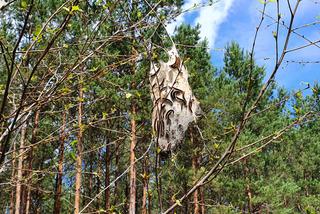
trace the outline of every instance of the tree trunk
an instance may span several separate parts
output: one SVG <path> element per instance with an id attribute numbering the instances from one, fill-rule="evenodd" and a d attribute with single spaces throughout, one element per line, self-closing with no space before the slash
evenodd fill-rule
<path id="1" fill-rule="evenodd" d="M 22 213 L 21 210 L 21 197 L 22 179 L 22 173 L 23 167 L 24 153 L 25 149 L 24 148 L 26 133 L 26 127 L 27 129 L 26 122 L 21 126 L 21 132 L 20 145 L 18 163 L 17 176 L 16 193 L 15 210 L 15 214 L 19 214 Z"/>
<path id="2" fill-rule="evenodd" d="M 115 178 L 118 178 L 120 175 L 120 161 L 119 163 L 120 159 L 119 148 L 121 143 L 119 142 L 117 142 L 117 145 L 115 147 L 115 163 L 116 169 L 115 174 Z M 118 195 L 120 191 L 119 190 L 119 182 L 118 179 L 115 183 L 114 191 L 114 195 L 116 196 Z M 114 203 L 118 202 L 117 201 L 115 197 Z"/>
<path id="3" fill-rule="evenodd" d="M 102 164 L 102 149 L 101 147 L 98 151 L 97 169 L 97 186 L 96 190 L 99 194 L 101 187 L 101 182 L 102 168 L 101 170 Z M 100 208 L 100 206 L 101 200 L 99 196 L 96 200 L 96 210 L 99 210 Z"/>
<path id="4" fill-rule="evenodd" d="M 130 154 L 130 167 L 131 165 L 130 172 L 130 179 L 129 181 L 130 185 L 129 204 L 129 214 L 135 214 L 136 204 L 136 175 L 135 156 L 135 149 L 137 141 L 136 132 L 136 122 L 135 118 L 136 114 L 136 108 L 134 104 L 132 105 L 131 126 L 131 135 Z"/>
<path id="5" fill-rule="evenodd" d="M 148 173 L 147 156 L 144 160 L 144 164 L 143 181 L 143 188 L 142 205 L 142 214 L 147 214 L 147 201 L 148 191 L 148 187 L 149 177 Z"/>
<path id="6" fill-rule="evenodd" d="M 110 157 L 111 153 L 110 152 L 110 148 L 109 141 L 106 141 L 105 161 L 105 187 L 108 187 L 110 184 Z M 110 205 L 110 188 L 107 188 L 105 191 L 105 207 L 106 213 L 109 213 Z"/>
<path id="7" fill-rule="evenodd" d="M 43 191 L 40 188 L 41 184 L 43 180 L 43 176 L 41 173 L 37 173 L 36 176 L 36 181 L 35 185 L 36 189 L 34 191 L 33 189 L 33 194 L 32 194 L 34 207 L 33 212 L 30 213 L 40 214 L 41 213 L 45 198 Z M 39 164 L 37 168 L 40 170 L 43 170 L 44 168 L 44 157 L 39 160 Z"/>
<path id="8" fill-rule="evenodd" d="M 193 193 L 193 197 L 194 209 L 194 214 L 199 214 L 199 209 L 200 211 L 199 207 L 198 194 L 198 190 L 197 190 Z"/>
<path id="9" fill-rule="evenodd" d="M 199 206 L 199 202 L 198 198 L 199 194 L 198 195 L 199 191 L 198 189 L 194 191 L 193 196 L 194 212 L 192 213 L 197 214 L 199 214 L 200 209 Z M 195 174 L 196 174 L 196 173 L 198 169 L 198 161 L 196 155 L 194 155 L 194 157 L 192 159 L 192 167 Z"/>
<path id="10" fill-rule="evenodd" d="M 20 213 L 26 214 L 25 213 L 27 197 L 27 191 L 28 187 L 30 190 L 30 185 L 27 181 L 27 167 L 25 161 L 24 159 L 22 169 L 22 176 L 21 193 L 21 197 Z M 25 153 L 27 153 L 26 151 L 25 149 Z"/>
<path id="11" fill-rule="evenodd" d="M 27 193 L 26 205 L 25 214 L 29 214 L 30 212 L 31 198 L 31 190 L 30 186 L 28 186 Z"/>
<path id="12" fill-rule="evenodd" d="M 56 214 L 60 214 L 61 210 L 61 204 L 62 184 L 63 169 L 64 151 L 64 146 L 65 140 L 66 134 L 65 136 L 66 120 L 66 111 L 64 111 L 62 117 L 62 125 L 59 138 L 60 145 L 59 146 L 59 155 L 58 168 L 58 172 L 56 176 L 56 186 L 55 191 L 54 206 L 53 213 Z"/>
<path id="13" fill-rule="evenodd" d="M 201 214 L 205 214 L 205 200 L 204 191 L 203 187 L 201 187 L 199 188 L 200 194 L 200 202 L 201 210 Z"/>
<path id="14" fill-rule="evenodd" d="M 25 214 L 29 214 L 30 210 L 31 199 L 31 195 L 32 177 L 32 173 L 33 155 L 33 149 L 32 145 L 36 143 L 37 142 L 37 138 L 39 123 L 40 109 L 39 109 L 35 112 L 34 121 L 34 126 L 32 131 L 31 142 L 31 146 L 30 150 L 28 154 L 28 170 L 26 174 L 27 178 L 27 182 L 26 191 Z"/>
<path id="15" fill-rule="evenodd" d="M 79 93 L 78 112 L 78 125 L 79 129 L 78 134 L 77 151 L 76 162 L 76 169 L 75 188 L 75 195 L 74 210 L 74 214 L 78 214 L 80 210 L 80 202 L 81 188 L 81 184 L 82 164 L 82 151 L 83 131 L 82 119 L 83 111 L 83 106 L 82 101 L 83 103 L 83 97 L 82 78 L 80 79 L 79 88 Z"/>
<path id="16" fill-rule="evenodd" d="M 196 176 L 199 167 L 198 158 L 199 155 L 198 152 L 194 152 L 193 154 L 192 161 L 192 166 L 194 174 L 194 179 L 192 180 L 196 181 Z M 193 195 L 194 212 L 193 212 L 194 214 L 198 214 L 200 213 L 199 200 L 199 189 L 196 189 L 193 194 Z M 188 129 L 190 130 L 190 138 L 193 145 L 193 148 L 197 149 L 196 141 L 192 132 L 192 129 Z"/>

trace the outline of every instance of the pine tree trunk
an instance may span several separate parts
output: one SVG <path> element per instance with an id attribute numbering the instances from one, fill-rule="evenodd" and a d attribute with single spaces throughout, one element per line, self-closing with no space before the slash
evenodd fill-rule
<path id="1" fill-rule="evenodd" d="M 194 191 L 193 196 L 194 211 L 193 213 L 195 214 L 199 214 L 200 209 L 199 206 L 199 202 L 198 198 L 199 194 L 198 195 L 199 191 L 198 189 Z M 198 163 L 197 163 L 198 161 L 196 155 L 194 155 L 194 157 L 192 159 L 192 167 L 195 174 L 196 174 L 196 173 L 198 169 Z"/>
<path id="2" fill-rule="evenodd" d="M 100 192 L 101 186 L 101 178 L 100 180 L 102 173 L 102 168 L 101 170 L 102 160 L 102 148 L 100 148 L 98 152 L 97 169 L 97 175 L 98 173 L 97 180 L 97 188 L 96 188 L 98 193 Z M 100 206 L 101 200 L 99 196 L 96 200 L 96 210 L 99 210 L 100 208 Z"/>
<path id="3" fill-rule="evenodd" d="M 28 187 L 27 194 L 26 209 L 25 214 L 29 214 L 30 212 L 31 198 L 31 189 L 32 188 Z"/>
<path id="4" fill-rule="evenodd" d="M 25 213 L 26 204 L 27 198 L 27 190 L 30 186 L 30 185 L 27 181 L 27 172 L 26 168 L 27 169 L 25 161 L 23 161 L 22 172 L 23 170 L 22 175 L 22 182 L 23 184 L 21 186 L 21 198 L 20 213 L 26 214 Z M 26 150 L 25 151 L 26 153 Z"/>
<path id="5" fill-rule="evenodd" d="M 32 194 L 34 203 L 34 210 L 30 213 L 41 214 L 42 209 L 43 205 L 43 203 L 45 199 L 43 192 L 40 188 L 42 180 L 42 176 L 41 173 L 37 173 L 36 178 L 37 182 L 35 184 L 36 189 L 32 191 L 35 192 Z M 39 165 L 38 168 L 39 170 L 43 170 L 44 168 L 44 160 L 42 157 L 39 161 Z"/>
<path id="6" fill-rule="evenodd" d="M 79 93 L 78 112 L 78 124 L 79 128 L 78 135 L 77 149 L 76 162 L 76 169 L 75 188 L 75 195 L 74 210 L 74 214 L 78 214 L 80 210 L 80 202 L 81 188 L 81 184 L 82 164 L 82 151 L 83 131 L 82 121 L 83 109 L 83 103 L 82 105 L 83 99 L 83 98 L 82 77 L 79 84 Z"/>
<path id="7" fill-rule="evenodd" d="M 200 202 L 201 206 L 200 204 L 201 208 L 201 214 L 205 214 L 205 201 L 204 190 L 202 186 L 200 189 L 199 187 L 200 195 L 200 199 L 201 197 Z"/>
<path id="8" fill-rule="evenodd" d="M 61 210 L 61 204 L 62 184 L 63 169 L 64 151 L 64 146 L 65 140 L 66 134 L 65 136 L 66 120 L 66 111 L 64 111 L 62 117 L 62 125 L 60 134 L 59 139 L 60 144 L 59 147 L 59 157 L 58 168 L 58 172 L 56 176 L 56 186 L 55 191 L 54 206 L 53 213 L 56 214 L 60 214 Z"/>
<path id="9" fill-rule="evenodd" d="M 115 163 L 116 169 L 115 174 L 115 178 L 118 178 L 120 174 L 120 164 L 119 159 L 120 161 L 120 156 L 119 152 L 120 142 L 118 142 L 115 149 L 116 150 L 115 153 Z M 118 195 L 120 191 L 119 190 L 119 184 L 118 179 L 115 183 L 114 191 L 114 195 L 116 196 Z M 115 199 L 114 203 L 115 203 L 118 201 Z"/>
<path id="10" fill-rule="evenodd" d="M 31 198 L 31 191 L 32 179 L 31 181 L 32 176 L 32 172 L 33 156 L 33 147 L 31 146 L 30 150 L 28 154 L 28 169 L 27 174 L 26 172 L 28 187 L 27 185 L 26 190 L 25 197 L 26 195 L 25 208 L 25 214 L 29 214 L 30 210 Z M 37 110 L 35 113 L 34 122 L 34 126 L 32 131 L 31 144 L 31 145 L 35 144 L 37 141 L 37 137 L 39 124 L 40 110 Z"/>
<path id="11" fill-rule="evenodd" d="M 199 214 L 199 209 L 198 194 L 198 190 L 197 190 L 193 193 L 193 197 L 194 209 L 194 214 Z"/>
<path id="12" fill-rule="evenodd" d="M 110 184 L 110 157 L 111 153 L 110 152 L 110 148 L 109 141 L 106 142 L 105 160 L 105 187 L 108 187 Z M 110 188 L 107 188 L 105 191 L 105 207 L 106 213 L 109 213 L 110 205 Z"/>
<path id="13" fill-rule="evenodd" d="M 136 132 L 136 122 L 135 117 L 136 113 L 136 109 L 135 105 L 132 105 L 132 110 L 131 115 L 132 113 L 131 120 L 131 135 L 130 154 L 130 167 L 131 165 L 130 172 L 130 178 L 129 182 L 130 184 L 129 203 L 129 214 L 135 214 L 136 204 L 136 175 L 135 156 L 135 149 L 137 141 Z"/>
<path id="14" fill-rule="evenodd" d="M 197 214 L 201 213 L 200 212 L 199 201 L 199 189 L 198 189 L 194 191 L 193 196 L 194 212 L 192 213 Z M 193 152 L 192 162 L 192 166 L 194 174 L 195 175 L 196 175 L 199 167 L 198 160 L 198 156 L 199 156 L 197 152 L 195 152 L 194 154 Z M 193 148 L 197 149 L 196 141 L 192 132 L 192 129 L 188 129 L 190 130 L 190 138 L 193 145 Z M 194 180 L 196 180 L 196 178 L 194 175 Z"/>
<path id="15" fill-rule="evenodd" d="M 17 177 L 16 191 L 15 210 L 15 214 L 20 214 L 21 212 L 21 198 L 22 180 L 22 173 L 23 167 L 24 153 L 25 149 L 24 148 L 26 133 L 26 127 L 27 129 L 26 123 L 24 123 L 21 128 L 21 132 L 20 145 L 18 162 Z"/>

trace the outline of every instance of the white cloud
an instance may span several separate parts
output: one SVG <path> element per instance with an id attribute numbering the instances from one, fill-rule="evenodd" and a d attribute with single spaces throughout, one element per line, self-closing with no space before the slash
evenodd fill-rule
<path id="1" fill-rule="evenodd" d="M 228 14 L 234 0 L 221 0 L 211 6 L 202 7 L 198 10 L 199 14 L 196 18 L 194 22 L 195 24 L 199 23 L 201 26 L 201 31 L 200 35 L 202 39 L 207 38 L 209 42 L 209 47 L 213 48 L 218 33 L 219 27 L 227 17 Z M 174 31 L 174 28 L 184 22 L 188 22 L 190 24 L 194 24 L 189 22 L 193 20 L 186 20 L 186 14 L 182 14 L 176 18 L 176 21 L 168 25 L 167 28 L 168 31 L 171 35 Z M 208 1 L 203 0 L 187 0 L 183 6 L 183 10 L 190 9 L 195 5 L 199 5 Z"/>
<path id="2" fill-rule="evenodd" d="M 175 21 L 172 22 L 166 26 L 166 30 L 167 30 L 169 34 L 173 34 L 175 27 L 183 23 L 184 19 L 184 17 L 180 15 L 180 16 L 177 17 Z"/>
<path id="3" fill-rule="evenodd" d="M 200 24 L 201 26 L 201 32 L 200 34 L 201 38 L 207 38 L 209 42 L 209 47 L 214 47 L 214 45 L 217 35 L 219 28 L 219 27 L 227 17 L 228 14 L 234 0 L 222 0 L 209 7 L 204 7 L 200 9 L 200 13 L 195 22 Z"/>

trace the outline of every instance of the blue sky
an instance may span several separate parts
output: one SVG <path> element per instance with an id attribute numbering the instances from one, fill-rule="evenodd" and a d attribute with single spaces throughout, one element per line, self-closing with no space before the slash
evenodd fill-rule
<path id="1" fill-rule="evenodd" d="M 167 28 L 169 32 L 173 33 L 174 27 L 182 23 L 188 23 L 192 25 L 199 23 L 201 26 L 201 36 L 208 39 L 212 58 L 212 63 L 219 68 L 223 65 L 223 49 L 228 42 L 235 41 L 239 43 L 241 47 L 250 50 L 252 45 L 253 36 L 260 17 L 263 6 L 258 0 L 221 0 L 209 7 L 204 7 L 193 10 L 178 17 L 174 23 L 170 24 Z M 291 61 L 320 61 L 320 48 L 313 46 L 309 47 L 295 52 L 288 53 L 276 77 L 278 84 L 290 90 L 297 90 L 305 87 L 305 82 L 309 82 L 312 86 L 316 82 L 320 82 L 320 64 L 310 63 L 301 64 L 297 63 L 292 63 Z M 276 29 L 276 25 L 273 20 L 269 18 L 265 19 L 258 37 L 255 56 L 258 64 L 266 66 L 267 75 L 270 73 L 274 65 L 275 42 L 272 33 Z M 320 0 L 302 0 L 294 23 L 294 27 L 298 27 L 313 22 L 320 22 Z M 300 29 L 296 31 L 312 41 L 320 40 L 320 25 L 319 23 L 312 26 Z M 286 0 L 280 0 L 281 15 L 287 26 L 290 16 Z M 293 35 L 289 44 L 289 50 L 309 43 L 298 36 Z M 183 8 L 188 9 L 205 2 L 204 0 L 186 0 Z M 276 17 L 276 4 L 271 2 L 267 4 L 266 14 Z M 286 29 L 281 26 L 279 39 L 282 46 Z M 295 5 L 295 0 L 290 0 L 291 4 Z M 290 60 L 290 64 L 285 62 Z"/>

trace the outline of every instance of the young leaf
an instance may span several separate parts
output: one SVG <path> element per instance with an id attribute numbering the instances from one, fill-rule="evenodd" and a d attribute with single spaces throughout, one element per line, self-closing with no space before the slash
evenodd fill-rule
<path id="1" fill-rule="evenodd" d="M 83 9 L 82 11 L 78 5 L 73 5 L 75 6 L 72 6 L 71 12 L 76 11 L 84 12 L 83 11 Z"/>

